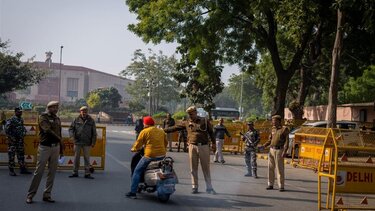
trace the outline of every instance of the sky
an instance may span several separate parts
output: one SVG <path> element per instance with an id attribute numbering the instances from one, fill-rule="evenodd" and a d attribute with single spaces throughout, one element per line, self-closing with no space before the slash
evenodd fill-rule
<path id="1" fill-rule="evenodd" d="M 62 52 L 62 63 L 66 65 L 72 65 L 81 66 L 116 75 L 130 64 L 133 54 L 136 49 L 142 49 L 146 54 L 148 47 L 156 53 L 161 50 L 166 55 L 170 56 L 175 53 L 176 43 L 162 43 L 158 45 L 144 43 L 140 37 L 138 37 L 127 29 L 128 24 L 136 23 L 136 15 L 129 12 L 128 8 L 124 0 L 5 0 L 0 0 L 0 37 L 2 41 L 10 41 L 9 49 L 14 52 L 24 52 L 23 61 L 35 56 L 34 61 L 45 61 L 45 52 L 49 51 L 53 52 L 52 61 L 58 63 L 60 60 L 60 46 L 64 46 Z M 225 84 L 232 73 L 238 74 L 238 69 L 234 66 L 225 66 L 222 76 L 222 80 Z"/>

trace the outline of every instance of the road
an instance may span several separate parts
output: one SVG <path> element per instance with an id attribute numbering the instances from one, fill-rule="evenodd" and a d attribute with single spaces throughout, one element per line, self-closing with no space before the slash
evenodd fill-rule
<path id="1" fill-rule="evenodd" d="M 49 211 L 61 211 L 65 210 L 74 211 L 148 210 L 259 210 L 317 210 L 317 175 L 310 170 L 294 168 L 289 165 L 286 166 L 286 192 L 280 192 L 276 190 L 265 190 L 267 183 L 267 165 L 266 160 L 258 160 L 259 179 L 242 176 L 245 174 L 244 161 L 242 155 L 225 155 L 226 164 L 211 164 L 212 183 L 218 195 L 210 195 L 205 193 L 205 183 L 200 169 L 199 181 L 200 193 L 191 195 L 191 183 L 188 160 L 188 154 L 183 152 L 172 152 L 167 154 L 175 159 L 174 167 L 179 178 L 179 183 L 176 187 L 176 191 L 171 197 L 170 201 L 165 204 L 159 202 L 154 194 L 143 193 L 138 195 L 138 199 L 126 199 L 125 194 L 130 190 L 130 159 L 132 155 L 130 149 L 135 137 L 130 126 L 107 126 L 106 167 L 104 171 L 97 171 L 92 175 L 96 178 L 92 180 L 84 179 L 81 174 L 79 178 L 68 178 L 72 171 L 58 171 L 53 189 L 52 196 L 57 202 L 53 204 L 46 203 L 41 200 L 45 181 L 45 175 L 43 179 L 33 204 L 25 204 L 26 191 L 30 185 L 31 175 L 20 175 L 16 177 L 9 177 L 7 167 L 0 167 L 0 211 L 22 210 Z"/>

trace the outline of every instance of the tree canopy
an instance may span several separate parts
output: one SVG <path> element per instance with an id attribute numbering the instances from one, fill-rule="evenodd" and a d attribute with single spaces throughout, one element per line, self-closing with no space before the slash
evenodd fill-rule
<path id="1" fill-rule="evenodd" d="M 101 110 L 106 111 L 110 111 L 111 109 L 118 108 L 122 98 L 117 89 L 113 87 L 109 87 L 111 88 L 99 88 L 91 91 L 87 94 L 86 99 L 87 104 L 94 110 L 97 111 Z"/>
<path id="2" fill-rule="evenodd" d="M 139 111 L 148 104 L 149 113 L 152 114 L 162 109 L 161 106 L 166 105 L 173 101 L 179 101 L 178 86 L 174 79 L 173 81 L 172 74 L 176 68 L 177 61 L 173 56 L 169 57 L 165 56 L 161 51 L 158 55 L 149 49 L 148 55 L 144 54 L 141 50 L 137 49 L 134 53 L 131 64 L 119 74 L 126 77 L 129 76 L 135 78 L 134 82 L 126 88 L 128 92 L 132 97 L 131 107 L 135 111 Z"/>
<path id="3" fill-rule="evenodd" d="M 47 72 L 33 67 L 32 63 L 28 62 L 22 62 L 21 59 L 24 53 L 13 53 L 8 50 L 8 42 L 2 42 L 0 38 L 0 95 L 1 95 L 7 92 L 24 89 L 38 82 L 44 78 Z"/>

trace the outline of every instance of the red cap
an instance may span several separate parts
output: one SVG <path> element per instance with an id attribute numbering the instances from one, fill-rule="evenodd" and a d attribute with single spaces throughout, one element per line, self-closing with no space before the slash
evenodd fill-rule
<path id="1" fill-rule="evenodd" d="M 153 126 L 155 123 L 152 117 L 151 116 L 147 116 L 143 118 L 143 122 L 146 126 L 147 125 Z"/>

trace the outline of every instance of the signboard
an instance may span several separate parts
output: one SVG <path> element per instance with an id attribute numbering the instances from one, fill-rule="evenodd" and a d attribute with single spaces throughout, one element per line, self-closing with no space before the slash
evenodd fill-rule
<path id="1" fill-rule="evenodd" d="M 316 160 L 320 160 L 323 149 L 323 147 L 322 145 L 318 145 L 303 143 L 301 143 L 299 154 L 299 157 L 302 158 L 308 158 Z M 324 161 L 329 161 L 329 158 L 331 150 L 330 148 L 326 148 L 324 157 L 325 155 Z"/>
<path id="2" fill-rule="evenodd" d="M 31 110 L 32 108 L 33 107 L 31 102 L 21 101 L 19 104 L 19 105 L 22 109 L 23 110 Z"/>
<path id="3" fill-rule="evenodd" d="M 341 165 L 337 173 L 336 188 L 336 192 L 345 193 L 362 193 L 360 194 L 368 193 L 375 194 L 375 167 L 354 166 L 346 167 Z"/>

